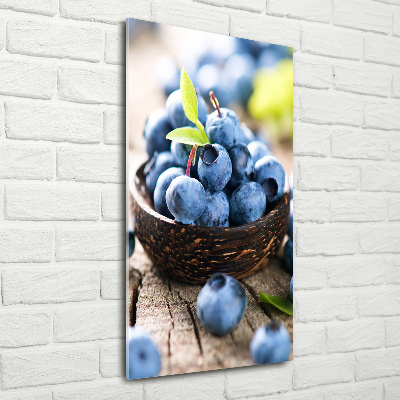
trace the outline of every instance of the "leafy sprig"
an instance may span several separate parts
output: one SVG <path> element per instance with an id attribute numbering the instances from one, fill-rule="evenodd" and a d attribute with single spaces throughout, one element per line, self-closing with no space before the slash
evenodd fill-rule
<path id="1" fill-rule="evenodd" d="M 198 103 L 195 89 L 191 80 L 184 68 L 182 68 L 180 80 L 180 88 L 182 96 L 182 102 L 185 114 L 188 119 L 196 125 L 197 129 L 193 127 L 184 127 L 178 128 L 170 132 L 166 137 L 168 139 L 190 145 L 203 146 L 210 143 L 205 131 L 204 127 L 198 118 Z"/>
<path id="2" fill-rule="evenodd" d="M 266 294 L 262 293 L 264 292 L 259 292 L 259 302 L 263 303 L 267 303 L 272 305 L 288 315 L 293 316 L 293 306 L 292 302 L 285 298 L 278 296 L 274 296 Z"/>

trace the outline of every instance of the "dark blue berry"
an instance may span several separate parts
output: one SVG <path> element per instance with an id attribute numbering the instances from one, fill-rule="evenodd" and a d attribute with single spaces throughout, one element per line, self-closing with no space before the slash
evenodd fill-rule
<path id="1" fill-rule="evenodd" d="M 200 217 L 204 210 L 206 203 L 206 198 L 205 191 L 202 184 L 197 180 L 184 175 L 176 178 L 172 181 L 166 193 L 166 197 L 167 207 L 177 222 L 181 222 L 185 224 L 192 224 Z"/>
<path id="2" fill-rule="evenodd" d="M 239 135 L 237 141 L 238 142 L 245 143 L 243 144 L 247 145 L 252 142 L 257 140 L 256 136 L 253 133 L 247 126 L 245 123 L 241 123 L 240 126 Z"/>
<path id="3" fill-rule="evenodd" d="M 230 198 L 230 219 L 233 225 L 240 225 L 256 221 L 264 215 L 266 204 L 266 197 L 263 188 L 257 182 L 249 182 L 238 187 L 232 194 Z"/>
<path id="4" fill-rule="evenodd" d="M 255 165 L 257 161 L 264 157 L 268 155 L 270 155 L 270 151 L 267 145 L 264 143 L 260 141 L 256 140 L 257 141 L 253 141 L 247 145 L 249 151 L 252 157 L 253 163 Z"/>
<path id="5" fill-rule="evenodd" d="M 146 140 L 146 150 L 151 160 L 155 152 L 159 153 L 170 150 L 171 142 L 170 140 L 166 139 L 166 135 L 173 130 L 168 118 L 166 111 L 160 108 L 152 112 L 148 118 L 145 127 L 144 131 L 144 135 Z"/>
<path id="6" fill-rule="evenodd" d="M 212 333 L 219 336 L 224 335 L 232 331 L 242 318 L 246 309 L 247 301 L 246 293 L 240 283 L 232 277 L 221 273 L 217 273 L 212 276 L 201 290 L 197 299 L 197 314 L 201 322 L 206 329 Z"/>
<path id="7" fill-rule="evenodd" d="M 293 275 L 293 243 L 292 239 L 289 238 L 284 247 L 284 251 L 283 252 L 285 267 L 287 272 Z"/>
<path id="8" fill-rule="evenodd" d="M 129 252 L 129 256 L 130 258 L 133 254 L 135 247 L 135 236 L 133 231 L 131 230 L 129 230 L 128 234 Z"/>
<path id="9" fill-rule="evenodd" d="M 156 153 L 154 154 L 152 159 L 148 162 L 144 171 L 146 178 L 146 187 L 148 190 L 152 199 L 157 181 L 162 172 L 169 168 L 176 166 L 175 162 L 172 155 L 169 151 L 165 151 L 158 154 Z"/>
<path id="10" fill-rule="evenodd" d="M 229 202 L 227 197 L 224 192 L 220 191 L 216 192 L 211 192 L 207 190 L 206 193 L 206 205 L 202 214 L 196 221 L 196 225 L 200 226 L 211 227 L 229 227 Z"/>
<path id="11" fill-rule="evenodd" d="M 198 172 L 199 178 L 205 188 L 214 191 L 219 191 L 223 189 L 231 178 L 232 172 L 232 164 L 228 153 L 225 148 L 218 144 L 211 145 L 207 144 L 201 152 L 198 167 Z"/>
<path id="12" fill-rule="evenodd" d="M 234 190 L 240 185 L 246 183 L 250 181 L 250 176 L 253 170 L 253 163 L 251 155 L 247 147 L 244 143 L 238 143 L 229 149 L 228 153 L 231 160 L 232 166 L 232 175 L 230 180 L 228 184 L 231 189 Z"/>
<path id="13" fill-rule="evenodd" d="M 220 108 L 221 115 L 220 117 L 219 112 L 220 111 L 216 110 L 208 116 L 205 129 L 208 137 L 211 143 L 219 144 L 227 149 L 231 148 L 236 142 L 238 138 L 240 129 L 240 124 L 237 116 L 235 112 L 229 109 L 225 108 Z"/>

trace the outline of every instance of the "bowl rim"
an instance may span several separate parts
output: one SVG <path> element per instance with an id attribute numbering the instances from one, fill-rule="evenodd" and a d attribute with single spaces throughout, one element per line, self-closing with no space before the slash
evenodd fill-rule
<path id="1" fill-rule="evenodd" d="M 248 228 L 265 224 L 263 223 L 273 218 L 282 201 L 284 200 L 284 195 L 289 193 L 288 177 L 285 172 L 285 183 L 284 192 L 282 198 L 278 200 L 274 208 L 269 212 L 257 220 L 249 223 L 236 226 L 222 227 L 206 227 L 189 224 L 178 223 L 171 219 L 164 216 L 151 207 L 137 188 L 137 183 L 136 181 L 140 179 L 138 174 L 143 171 L 147 162 L 147 161 L 137 166 L 138 167 L 132 166 L 129 172 L 129 190 L 135 200 L 138 204 L 145 212 L 158 219 L 173 226 L 185 228 L 200 231 L 209 231 L 211 228 L 213 231 L 228 232 L 235 232 L 248 229 Z"/>

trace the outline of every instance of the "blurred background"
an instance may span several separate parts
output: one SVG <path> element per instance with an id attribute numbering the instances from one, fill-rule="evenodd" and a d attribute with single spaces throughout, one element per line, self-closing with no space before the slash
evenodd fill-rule
<path id="1" fill-rule="evenodd" d="M 148 159 L 143 132 L 147 118 L 156 108 L 164 108 L 168 95 L 179 88 L 181 67 L 185 67 L 195 87 L 201 92 L 209 107 L 209 112 L 213 112 L 208 93 L 213 90 L 221 106 L 233 109 L 237 114 L 241 122 L 245 122 L 257 139 L 267 143 L 289 176 L 293 168 L 293 61 L 291 48 L 254 41 L 147 22 L 133 19 L 128 20 L 127 88 L 128 94 L 129 167 L 133 169 Z M 249 141 L 255 138 L 249 136 Z"/>

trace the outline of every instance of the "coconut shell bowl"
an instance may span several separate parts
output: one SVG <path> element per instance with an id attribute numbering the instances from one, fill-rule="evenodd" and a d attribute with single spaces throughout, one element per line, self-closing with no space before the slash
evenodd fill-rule
<path id="1" fill-rule="evenodd" d="M 215 273 L 220 272 L 230 275 L 238 279 L 251 275 L 260 268 L 267 265 L 277 252 L 286 233 L 290 212 L 290 203 L 288 189 L 283 196 L 268 213 L 255 222 L 239 226 L 229 227 L 201 227 L 178 223 L 156 212 L 151 199 L 145 187 L 144 164 L 138 169 L 130 182 L 130 196 L 132 211 L 136 221 L 136 235 L 151 260 L 159 268 L 166 274 L 178 280 L 193 284 L 202 284 Z"/>

